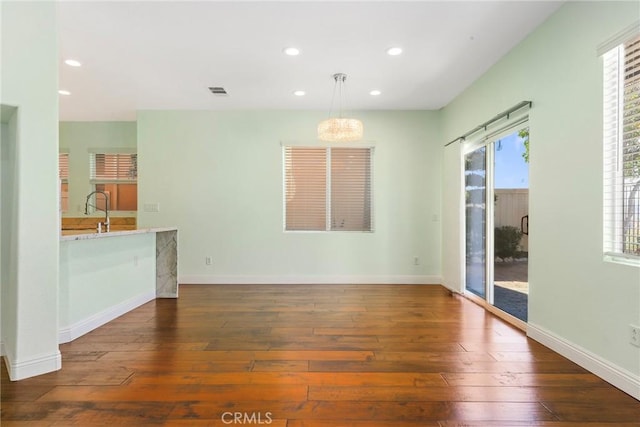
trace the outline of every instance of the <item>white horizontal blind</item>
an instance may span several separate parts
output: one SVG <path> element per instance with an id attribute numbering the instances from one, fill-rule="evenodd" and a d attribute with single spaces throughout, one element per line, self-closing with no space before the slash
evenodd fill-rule
<path id="1" fill-rule="evenodd" d="M 622 225 L 620 212 L 621 208 L 617 202 L 620 191 L 618 186 L 620 165 L 619 148 L 620 121 L 617 114 L 621 109 L 620 83 L 621 79 L 620 59 L 623 51 L 622 46 L 618 46 L 603 55 L 603 142 L 604 150 L 603 154 L 604 164 L 604 207 L 604 249 L 605 253 L 621 252 L 621 235 Z"/>
<path id="2" fill-rule="evenodd" d="M 284 150 L 285 210 L 285 230 L 330 231 L 372 231 L 371 213 L 371 164 L 372 148 L 322 147 L 299 147 L 285 146 Z"/>
<path id="3" fill-rule="evenodd" d="M 69 174 L 69 153 L 59 153 L 59 179 L 64 183 L 68 182 Z"/>
<path id="4" fill-rule="evenodd" d="M 331 230 L 354 231 L 371 231 L 371 148 L 331 148 Z"/>
<path id="5" fill-rule="evenodd" d="M 327 153 L 326 148 L 296 147 L 284 147 L 285 183 L 286 202 L 285 209 L 285 230 L 298 230 L 318 231 L 326 229 L 326 219 L 327 179 L 326 175 L 327 163 Z"/>
<path id="6" fill-rule="evenodd" d="M 623 105 L 622 154 L 623 224 L 623 253 L 640 256 L 640 37 L 636 37 L 625 44 Z"/>
<path id="7" fill-rule="evenodd" d="M 136 182 L 137 178 L 137 154 L 123 153 L 90 153 L 90 178 L 92 183 L 129 182 Z"/>
<path id="8" fill-rule="evenodd" d="M 68 212 L 68 190 L 69 168 L 69 153 L 59 153 L 59 175 L 58 175 L 60 184 L 59 189 L 59 208 L 61 212 Z"/>
<path id="9" fill-rule="evenodd" d="M 635 38 L 610 50 L 603 55 L 604 77 L 603 110 L 604 150 L 604 250 L 607 254 L 627 256 L 640 256 L 640 36 Z"/>

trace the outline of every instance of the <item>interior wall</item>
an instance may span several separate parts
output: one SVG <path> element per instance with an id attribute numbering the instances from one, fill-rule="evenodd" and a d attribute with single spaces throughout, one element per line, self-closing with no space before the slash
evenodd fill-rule
<path id="1" fill-rule="evenodd" d="M 4 355 L 4 346 L 3 341 L 4 334 L 2 328 L 3 311 L 2 309 L 3 301 L 6 301 L 6 296 L 5 286 L 7 286 L 6 274 L 8 264 L 3 255 L 4 240 L 3 235 L 4 228 L 2 211 L 6 203 L 4 201 L 5 191 L 2 184 L 7 181 L 8 177 L 3 176 L 4 171 L 7 166 L 7 162 L 3 156 L 3 152 L 7 149 L 3 147 L 7 144 L 8 136 L 8 126 L 4 121 L 0 121 L 0 357 Z"/>
<path id="2" fill-rule="evenodd" d="M 122 148 L 135 149 L 137 145 L 136 122 L 59 122 L 59 141 L 60 151 L 69 153 L 69 210 L 63 213 L 63 217 L 83 217 L 86 197 L 93 190 L 90 181 L 90 171 L 89 154 L 91 149 L 102 149 L 111 150 L 115 148 Z M 110 212 L 110 216 L 135 216 L 136 212 L 117 211 Z M 104 216 L 103 212 L 96 212 L 93 216 Z"/>
<path id="3" fill-rule="evenodd" d="M 61 362 L 57 339 L 57 299 L 59 239 L 57 138 L 58 104 L 58 68 L 55 2 L 1 2 L 1 53 L 2 65 L 1 84 L 2 90 L 0 103 L 17 107 L 13 177 L 14 203 L 9 210 L 16 215 L 11 221 L 10 254 L 16 258 L 10 260 L 8 289 L 15 290 L 6 304 L 14 304 L 15 316 L 2 324 L 4 337 L 5 357 L 11 379 L 20 379 L 59 369 Z"/>
<path id="4" fill-rule="evenodd" d="M 569 2 L 442 111 L 444 140 L 450 140 L 523 100 L 533 100 L 533 107 L 530 112 L 530 191 L 529 282 L 529 333 L 598 371 L 620 379 L 621 387 L 630 386 L 625 391 L 640 396 L 640 349 L 629 344 L 629 324 L 640 324 L 640 268 L 603 261 L 602 104 L 602 63 L 596 52 L 597 46 L 638 20 L 640 9 L 639 2 Z M 447 149 L 444 170 L 460 170 L 459 157 Z M 453 194 L 460 191 L 459 181 L 450 177 L 445 180 L 444 194 Z M 460 223 L 447 223 L 444 236 L 459 236 Z M 456 281 L 460 272 L 447 267 L 444 281 Z M 454 200 L 445 207 L 454 206 Z"/>
<path id="5" fill-rule="evenodd" d="M 365 123 L 365 139 L 375 143 L 373 175 L 374 232 L 283 232 L 283 171 L 281 142 L 317 144 L 316 133 L 317 122 L 326 117 L 326 112 L 298 111 L 254 111 L 232 112 L 198 111 L 139 111 L 138 116 L 139 193 L 138 226 L 177 226 L 179 230 L 179 279 L 181 283 L 334 283 L 440 283 L 440 214 L 441 166 L 438 112 L 369 112 L 355 114 Z M 159 212 L 145 212 L 145 205 L 159 204 Z M 208 255 L 214 260 L 211 266 L 204 265 Z M 419 258 L 419 265 L 414 265 L 414 256 Z"/>

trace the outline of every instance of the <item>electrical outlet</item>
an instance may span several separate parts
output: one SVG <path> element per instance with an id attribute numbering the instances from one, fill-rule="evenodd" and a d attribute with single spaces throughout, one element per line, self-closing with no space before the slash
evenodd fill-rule
<path id="1" fill-rule="evenodd" d="M 635 346 L 640 347 L 640 326 L 630 324 L 630 343 Z"/>
<path id="2" fill-rule="evenodd" d="M 414 265 L 419 265 L 420 263 L 419 257 L 415 256 L 413 260 Z"/>
<path id="3" fill-rule="evenodd" d="M 205 264 L 208 265 L 212 265 L 212 257 L 208 256 L 206 257 L 205 258 Z"/>

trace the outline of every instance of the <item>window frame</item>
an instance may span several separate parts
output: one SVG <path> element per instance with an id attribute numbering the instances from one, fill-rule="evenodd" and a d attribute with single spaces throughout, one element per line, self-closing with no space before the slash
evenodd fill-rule
<path id="1" fill-rule="evenodd" d="M 344 144 L 310 144 L 282 143 L 282 198 L 283 220 L 283 232 L 288 233 L 371 233 L 375 232 L 374 198 L 374 161 L 375 147 L 371 144 L 354 143 Z M 287 229 L 287 222 L 287 149 L 294 149 L 296 148 L 319 149 L 325 150 L 326 161 L 325 164 L 325 184 L 326 188 L 324 205 L 325 211 L 325 221 L 324 229 Z M 368 150 L 369 157 L 368 172 L 368 183 L 369 187 L 368 191 L 369 229 L 357 230 L 343 230 L 332 226 L 332 193 L 331 189 L 332 183 L 332 170 L 331 153 L 332 149 L 341 149 L 339 148 L 364 149 Z"/>
<path id="2" fill-rule="evenodd" d="M 136 197 L 137 199 L 138 183 L 138 168 L 137 153 L 135 149 L 125 148 L 115 148 L 101 149 L 91 149 L 89 152 L 89 181 L 92 191 L 95 191 L 97 185 L 114 185 L 118 186 L 122 184 L 131 185 L 136 184 Z M 96 176 L 96 155 L 113 156 L 133 156 L 135 167 L 135 177 L 126 177 L 104 178 Z M 109 208 L 109 212 L 128 213 L 134 213 L 138 210 L 116 209 Z M 110 204 L 112 204 L 113 200 L 110 200 Z"/>
<path id="3" fill-rule="evenodd" d="M 624 217 L 628 202 L 625 188 L 627 184 L 624 174 L 625 164 L 624 155 L 625 147 L 624 124 L 626 109 L 625 86 L 629 84 L 625 75 L 626 62 L 625 47 L 628 43 L 638 43 L 640 39 L 640 31 L 637 22 L 598 48 L 598 54 L 602 57 L 603 108 L 603 255 L 605 261 L 613 262 L 636 266 L 640 266 L 640 254 L 629 253 L 624 246 L 626 221 Z M 633 218 L 633 224 L 640 225 L 640 218 Z M 637 183 L 630 183 L 631 187 L 637 185 L 640 181 L 640 175 Z M 640 71 L 640 65 L 633 66 Z M 640 145 L 640 139 L 636 142 Z"/>

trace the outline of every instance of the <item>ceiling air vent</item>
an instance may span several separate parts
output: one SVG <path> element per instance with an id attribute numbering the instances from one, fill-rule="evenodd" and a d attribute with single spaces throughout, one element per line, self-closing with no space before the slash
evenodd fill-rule
<path id="1" fill-rule="evenodd" d="M 210 92 L 214 95 L 217 96 L 228 96 L 228 94 L 226 90 L 222 87 L 209 87 Z"/>

